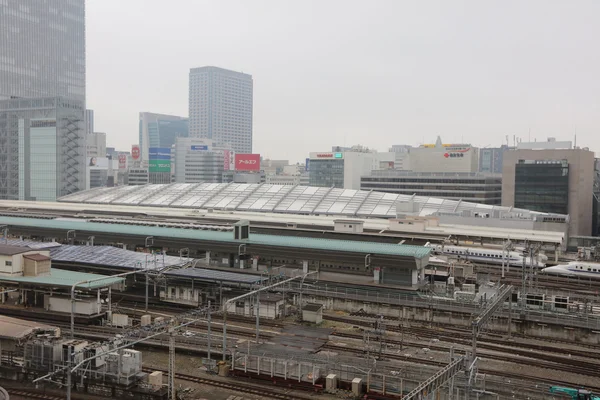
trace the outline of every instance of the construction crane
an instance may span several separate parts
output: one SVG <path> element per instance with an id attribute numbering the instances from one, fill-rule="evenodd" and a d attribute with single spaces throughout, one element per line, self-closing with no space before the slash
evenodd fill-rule
<path id="1" fill-rule="evenodd" d="M 563 394 L 570 396 L 572 400 L 600 400 L 600 397 L 596 396 L 589 391 L 582 389 L 567 388 L 558 386 L 551 386 L 550 389 L 550 393 Z"/>

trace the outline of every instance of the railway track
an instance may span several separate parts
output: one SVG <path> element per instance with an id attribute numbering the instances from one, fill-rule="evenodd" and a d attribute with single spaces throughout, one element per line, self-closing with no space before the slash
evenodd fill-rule
<path id="1" fill-rule="evenodd" d="M 4 388 L 11 396 L 17 396 L 22 397 L 28 399 L 51 400 L 63 400 L 66 398 L 63 396 L 59 396 L 42 393 L 33 389 L 32 390 L 20 389 L 16 389 Z"/>
<path id="2" fill-rule="evenodd" d="M 208 385 L 220 388 L 269 398 L 269 399 L 292 400 L 307 400 L 311 399 L 310 397 L 289 393 L 284 393 L 277 391 L 265 386 L 260 386 L 237 382 L 227 382 L 220 380 L 216 380 L 185 374 L 175 373 L 175 378 L 177 379 L 195 383 Z M 160 371 L 168 375 L 168 371 L 154 368 L 143 368 L 144 372 Z"/>

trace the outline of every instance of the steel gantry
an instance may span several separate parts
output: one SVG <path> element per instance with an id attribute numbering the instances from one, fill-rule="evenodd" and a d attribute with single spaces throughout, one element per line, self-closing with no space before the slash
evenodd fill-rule
<path id="1" fill-rule="evenodd" d="M 511 297 L 513 289 L 513 285 L 501 285 L 498 289 L 498 291 L 491 302 L 487 305 L 485 309 L 478 314 L 471 322 L 472 330 L 472 359 L 476 359 L 477 343 L 477 338 L 480 334 L 481 330 L 498 310 L 503 307 L 505 301 L 508 299 L 509 310 L 508 315 L 508 335 L 511 336 L 511 326 L 512 322 L 511 315 L 512 308 L 511 303 Z"/>
<path id="2" fill-rule="evenodd" d="M 452 379 L 459 372 L 464 369 L 467 361 L 466 357 L 462 357 L 454 359 L 453 349 L 451 348 L 450 356 L 452 361 L 447 366 L 440 370 L 428 379 L 420 384 L 413 390 L 405 396 L 402 397 L 402 400 L 422 399 L 425 396 L 429 395 L 446 383 L 447 381 Z M 451 394 L 453 390 L 453 385 L 451 385 L 450 392 Z"/>

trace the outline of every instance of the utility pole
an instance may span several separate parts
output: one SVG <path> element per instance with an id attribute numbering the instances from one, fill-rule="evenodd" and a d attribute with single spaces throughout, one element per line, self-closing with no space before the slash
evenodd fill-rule
<path id="1" fill-rule="evenodd" d="M 175 342 L 174 329 L 170 328 L 169 331 L 169 357 L 168 380 L 168 400 L 176 400 L 176 390 L 174 381 L 175 371 Z"/>
<path id="2" fill-rule="evenodd" d="M 210 362 L 211 356 L 211 306 L 211 302 L 209 299 L 208 304 L 208 308 L 209 310 L 208 314 L 207 335 L 207 357 Z"/>

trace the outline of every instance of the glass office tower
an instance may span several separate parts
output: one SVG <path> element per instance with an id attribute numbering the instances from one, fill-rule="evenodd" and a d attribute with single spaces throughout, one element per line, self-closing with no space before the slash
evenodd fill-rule
<path id="1" fill-rule="evenodd" d="M 567 160 L 520 160 L 516 165 L 515 178 L 514 207 L 527 209 L 535 211 L 563 214 L 568 214 L 569 198 L 569 165 Z"/>
<path id="2" fill-rule="evenodd" d="M 50 1 L 32 0 L 2 0 L 0 4 L 0 96 L 4 98 L 17 97 L 49 97 L 60 96 L 74 99 L 85 103 L 85 80 L 86 76 L 85 43 L 85 0 L 54 0 Z"/>

